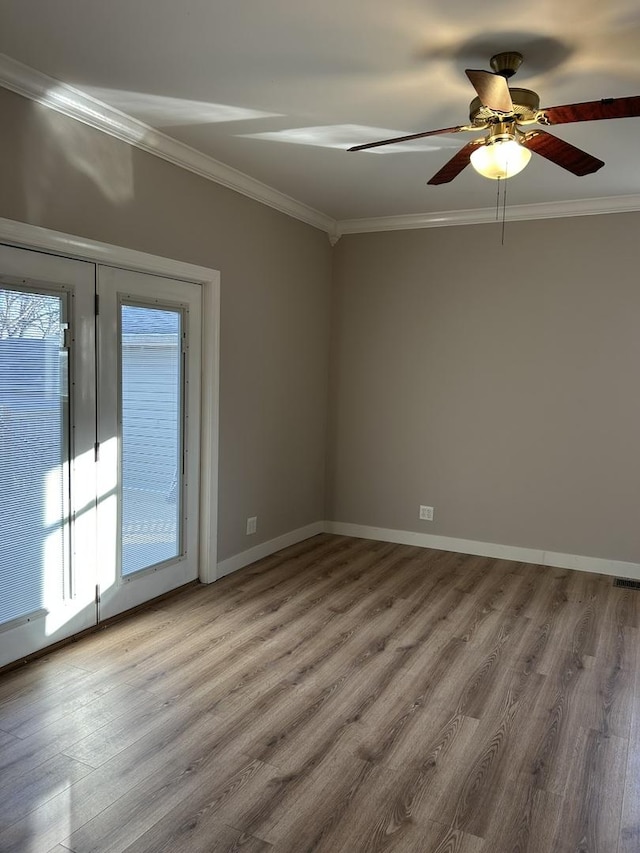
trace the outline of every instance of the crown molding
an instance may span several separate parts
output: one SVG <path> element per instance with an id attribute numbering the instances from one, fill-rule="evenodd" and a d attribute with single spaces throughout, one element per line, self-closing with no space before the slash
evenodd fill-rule
<path id="1" fill-rule="evenodd" d="M 342 220 L 337 222 L 337 235 L 376 232 L 491 223 L 495 222 L 495 207 L 478 209 L 457 210 L 372 218 Z M 640 211 L 640 194 L 510 206 L 506 208 L 506 221 L 518 221 L 606 214 Z"/>
<path id="2" fill-rule="evenodd" d="M 4 54 L 0 54 L 0 85 L 12 91 L 176 165 L 237 192 L 330 234 L 335 234 L 335 220 L 279 191 L 180 142 L 73 87 L 21 63 Z"/>

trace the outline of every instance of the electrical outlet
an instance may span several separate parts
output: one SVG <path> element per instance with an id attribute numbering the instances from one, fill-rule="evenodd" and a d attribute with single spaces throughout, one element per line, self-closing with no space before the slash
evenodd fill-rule
<path id="1" fill-rule="evenodd" d="M 257 517 L 248 517 L 246 525 L 246 534 L 248 535 L 255 534 L 257 529 Z"/>
<path id="2" fill-rule="evenodd" d="M 419 519 L 422 520 L 433 521 L 434 515 L 434 508 L 430 506 L 425 506 L 421 505 L 419 508 Z"/>

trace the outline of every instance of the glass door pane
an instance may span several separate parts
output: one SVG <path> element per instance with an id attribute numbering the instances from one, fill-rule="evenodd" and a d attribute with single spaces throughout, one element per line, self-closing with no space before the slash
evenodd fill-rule
<path id="1" fill-rule="evenodd" d="M 100 619 L 106 619 L 198 578 L 200 405 L 201 289 L 197 284 L 98 265 L 99 312 L 98 317 L 98 543 L 100 586 Z"/>
<path id="2" fill-rule="evenodd" d="M 60 598 L 69 594 L 69 452 L 68 361 L 63 339 L 65 325 L 65 297 L 0 286 L 0 524 L 3 544 L 0 550 L 0 624 L 51 609 Z"/>
<path id="3" fill-rule="evenodd" d="M 123 578 L 181 555 L 182 453 L 182 311 L 122 303 L 120 310 L 120 353 L 121 389 L 120 403 L 121 433 L 121 569 Z"/>

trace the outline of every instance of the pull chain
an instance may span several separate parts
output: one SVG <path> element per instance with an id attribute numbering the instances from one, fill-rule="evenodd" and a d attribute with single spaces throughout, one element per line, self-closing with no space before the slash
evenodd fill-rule
<path id="1" fill-rule="evenodd" d="M 502 222 L 501 245 L 504 246 L 505 230 L 506 211 L 507 189 L 506 182 L 503 191 L 503 201 Z"/>

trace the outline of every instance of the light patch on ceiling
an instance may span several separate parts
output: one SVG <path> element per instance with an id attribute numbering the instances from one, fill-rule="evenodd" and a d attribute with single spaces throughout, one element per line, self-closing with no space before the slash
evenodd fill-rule
<path id="1" fill-rule="evenodd" d="M 93 97 L 156 128 L 164 126 L 178 126 L 196 124 L 215 124 L 278 117 L 279 113 L 267 112 L 238 106 L 155 95 L 138 92 L 87 87 L 82 90 Z"/>
<path id="2" fill-rule="evenodd" d="M 349 147 L 381 139 L 398 137 L 412 132 L 410 131 L 347 124 L 283 129 L 285 130 L 238 135 L 244 138 L 280 142 L 342 150 L 346 151 Z M 372 149 L 372 153 L 391 153 L 426 152 L 459 147 L 459 142 L 443 136 L 384 146 L 380 148 Z"/>

